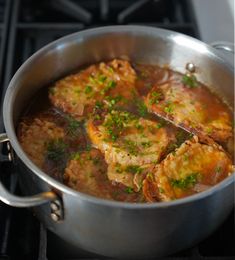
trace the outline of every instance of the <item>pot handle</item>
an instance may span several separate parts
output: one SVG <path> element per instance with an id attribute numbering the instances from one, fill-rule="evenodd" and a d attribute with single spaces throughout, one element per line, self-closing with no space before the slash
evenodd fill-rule
<path id="1" fill-rule="evenodd" d="M 57 198 L 57 196 L 52 192 L 44 192 L 36 195 L 24 197 L 20 197 L 12 194 L 5 189 L 5 188 L 0 181 L 0 200 L 6 204 L 11 206 L 18 207 L 31 207 L 40 205 L 50 201 L 56 200 Z"/>
<path id="2" fill-rule="evenodd" d="M 232 43 L 220 41 L 216 42 L 214 42 L 210 44 L 210 45 L 216 49 L 221 50 L 234 54 L 234 44 Z"/>
<path id="3" fill-rule="evenodd" d="M 50 201 L 54 201 L 58 199 L 56 194 L 55 193 L 50 191 L 41 193 L 36 195 L 24 197 L 17 196 L 12 194 L 5 188 L 1 182 L 0 183 L 0 201 L 1 201 L 8 205 L 16 207 L 28 207 L 37 206 L 45 203 Z M 2 134 L 0 134 L 0 144 L 6 142 L 10 141 L 5 133 Z M 11 157 L 10 155 L 9 160 Z"/>

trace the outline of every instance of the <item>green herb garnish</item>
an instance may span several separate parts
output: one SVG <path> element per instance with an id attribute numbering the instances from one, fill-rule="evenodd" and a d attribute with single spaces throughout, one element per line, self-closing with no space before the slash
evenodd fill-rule
<path id="1" fill-rule="evenodd" d="M 133 193 L 133 188 L 129 187 L 128 186 L 125 190 L 125 192 L 129 194 Z"/>
<path id="2" fill-rule="evenodd" d="M 76 131 L 81 127 L 81 123 L 70 116 L 66 116 L 66 118 L 68 122 L 67 126 L 67 130 L 69 135 L 72 136 L 76 135 Z"/>
<path id="3" fill-rule="evenodd" d="M 131 140 L 126 139 L 125 141 L 124 139 L 125 150 L 126 148 L 128 152 L 133 155 L 137 156 L 137 155 L 139 151 L 139 147 L 138 149 L 137 143 Z"/>
<path id="4" fill-rule="evenodd" d="M 122 173 L 123 171 L 120 164 L 119 164 L 117 165 L 116 166 L 116 172 L 118 173 Z"/>
<path id="5" fill-rule="evenodd" d="M 165 112 L 170 114 L 173 113 L 174 107 L 175 106 L 171 103 L 168 104 L 168 105 L 164 107 L 164 110 Z"/>
<path id="6" fill-rule="evenodd" d="M 108 82 L 106 86 L 105 86 L 101 92 L 102 96 L 103 95 L 109 91 L 109 90 L 113 89 L 116 85 L 117 83 L 114 81 L 112 80 Z"/>
<path id="7" fill-rule="evenodd" d="M 154 177 L 152 173 L 150 172 L 149 173 L 148 172 L 146 176 L 150 181 L 154 181 Z"/>
<path id="8" fill-rule="evenodd" d="M 179 179 L 171 179 L 170 182 L 173 188 L 174 187 L 182 189 L 186 189 L 192 187 L 196 184 L 198 177 L 198 173 L 192 173 L 192 174 L 187 176 L 187 177 Z"/>
<path id="9" fill-rule="evenodd" d="M 178 147 L 179 146 L 185 141 L 187 136 L 186 133 L 181 130 L 179 130 L 176 134 L 176 141 L 177 139 L 176 143 Z"/>
<path id="10" fill-rule="evenodd" d="M 104 105 L 102 102 L 98 101 L 96 101 L 95 106 L 96 109 L 102 109 Z"/>
<path id="11" fill-rule="evenodd" d="M 135 125 L 136 129 L 138 129 L 141 133 L 144 129 L 144 128 L 138 121 Z"/>
<path id="12" fill-rule="evenodd" d="M 183 156 L 183 160 L 186 161 L 190 160 L 189 159 L 189 154 L 185 153 Z"/>
<path id="13" fill-rule="evenodd" d="M 104 83 L 106 81 L 107 77 L 104 75 L 99 75 L 98 79 L 99 83 Z"/>
<path id="14" fill-rule="evenodd" d="M 113 142 L 114 141 L 115 141 L 121 133 L 125 127 L 128 123 L 135 119 L 135 116 L 134 116 L 128 112 L 123 112 L 111 111 L 103 124 L 103 125 L 106 129 L 107 133 Z"/>
<path id="15" fill-rule="evenodd" d="M 163 127 L 164 126 L 160 123 L 157 123 L 156 128 L 159 129 Z"/>
<path id="16" fill-rule="evenodd" d="M 92 87 L 88 85 L 85 87 L 85 94 L 88 94 L 92 92 Z"/>
<path id="17" fill-rule="evenodd" d="M 80 158 L 80 153 L 78 152 L 74 153 L 73 153 L 71 157 L 73 160 L 79 160 Z"/>
<path id="18" fill-rule="evenodd" d="M 217 166 L 215 169 L 216 174 L 217 173 L 221 173 L 222 171 L 222 167 L 221 166 Z"/>
<path id="19" fill-rule="evenodd" d="M 137 104 L 138 113 L 141 117 L 145 117 L 147 115 L 148 111 L 146 105 L 141 101 L 140 100 Z"/>
<path id="20" fill-rule="evenodd" d="M 67 146 L 62 139 L 51 140 L 47 145 L 47 151 L 46 155 L 48 159 L 55 161 L 57 161 L 62 160 L 65 154 L 65 151 Z"/>
<path id="21" fill-rule="evenodd" d="M 86 151 L 90 151 L 92 147 L 92 145 L 91 144 L 87 144 L 85 149 Z"/>
<path id="22" fill-rule="evenodd" d="M 102 117 L 98 114 L 94 116 L 95 121 L 96 120 L 100 120 L 101 118 Z"/>
<path id="23" fill-rule="evenodd" d="M 163 188 L 159 187 L 159 193 L 165 193 L 165 190 Z"/>
<path id="24" fill-rule="evenodd" d="M 94 76 L 92 75 L 89 76 L 89 81 L 94 84 L 96 84 L 96 80 Z"/>
<path id="25" fill-rule="evenodd" d="M 209 128 L 206 129 L 208 130 L 206 130 L 208 134 L 210 134 L 214 131 L 213 130 L 210 126 Z"/>
<path id="26" fill-rule="evenodd" d="M 142 172 L 143 170 L 140 166 L 136 165 L 130 165 L 126 167 L 126 171 L 130 173 L 137 174 L 143 173 Z"/>
<path id="27" fill-rule="evenodd" d="M 141 144 L 144 148 L 148 148 L 152 146 L 151 142 L 149 141 L 147 142 L 142 142 Z"/>
<path id="28" fill-rule="evenodd" d="M 108 67 L 109 72 L 112 74 L 114 73 L 114 71 L 112 67 Z"/>
<path id="29" fill-rule="evenodd" d="M 108 104 L 108 106 L 112 108 L 112 107 L 122 100 L 124 98 L 120 95 L 119 95 L 115 97 L 107 96 L 105 99 Z"/>
<path id="30" fill-rule="evenodd" d="M 156 104 L 158 104 L 160 100 L 161 100 L 163 96 L 162 93 L 154 91 L 153 91 L 150 96 L 150 103 L 151 105 Z"/>
<path id="31" fill-rule="evenodd" d="M 188 74 L 184 75 L 183 75 L 182 79 L 182 83 L 188 87 L 190 88 L 194 88 L 198 86 L 198 83 L 196 78 L 195 75 L 191 75 Z"/>

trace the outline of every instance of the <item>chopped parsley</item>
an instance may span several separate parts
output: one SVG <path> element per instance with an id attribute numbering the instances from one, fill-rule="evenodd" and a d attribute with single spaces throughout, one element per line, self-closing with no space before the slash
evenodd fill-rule
<path id="1" fill-rule="evenodd" d="M 147 142 L 142 142 L 141 144 L 144 148 L 148 148 L 152 146 L 151 142 L 149 141 Z"/>
<path id="2" fill-rule="evenodd" d="M 150 181 L 154 181 L 154 178 L 152 173 L 150 172 L 149 173 L 148 172 L 146 176 Z"/>
<path id="3" fill-rule="evenodd" d="M 165 193 L 165 190 L 163 188 L 159 187 L 159 193 Z"/>
<path id="4" fill-rule="evenodd" d="M 67 127 L 68 134 L 71 136 L 74 136 L 75 135 L 77 130 L 81 127 L 81 122 L 80 122 L 76 120 L 70 116 L 66 116 L 67 122 L 68 122 Z"/>
<path id="5" fill-rule="evenodd" d="M 86 160 L 92 160 L 92 157 L 89 153 L 86 157 Z"/>
<path id="6" fill-rule="evenodd" d="M 98 165 L 100 162 L 100 158 L 99 157 L 95 157 L 91 160 L 93 160 L 93 164 L 96 165 Z"/>
<path id="7" fill-rule="evenodd" d="M 92 91 L 92 87 L 88 85 L 85 87 L 85 94 L 90 94 Z"/>
<path id="8" fill-rule="evenodd" d="M 133 155 L 137 156 L 137 155 L 139 151 L 139 149 L 137 143 L 131 140 L 126 139 L 124 140 L 125 150 L 126 148 L 128 152 Z"/>
<path id="9" fill-rule="evenodd" d="M 62 160 L 65 154 L 65 151 L 67 146 L 62 139 L 51 140 L 47 145 L 47 151 L 46 155 L 48 159 L 55 161 L 57 161 Z"/>
<path id="10" fill-rule="evenodd" d="M 187 75 L 183 75 L 182 79 L 182 83 L 186 86 L 190 88 L 194 88 L 198 86 L 198 83 L 196 78 L 195 75 L 185 74 Z"/>
<path id="11" fill-rule="evenodd" d="M 116 141 L 119 136 L 125 127 L 128 123 L 135 119 L 135 116 L 134 116 L 128 112 L 123 112 L 111 111 L 103 124 L 103 125 L 106 129 L 107 134 L 108 134 L 112 141 Z"/>
<path id="12" fill-rule="evenodd" d="M 181 189 L 187 189 L 194 186 L 197 182 L 199 173 L 198 175 L 198 173 L 192 173 L 192 174 L 187 176 L 187 177 L 179 179 L 171 179 L 170 182 L 173 188 L 174 187 Z"/>
<path id="13" fill-rule="evenodd" d="M 208 127 L 206 131 L 207 131 L 208 134 L 211 134 L 213 131 L 214 130 L 210 127 Z"/>
<path id="14" fill-rule="evenodd" d="M 138 129 L 141 133 L 144 129 L 144 128 L 138 121 L 135 125 L 136 129 Z"/>
<path id="15" fill-rule="evenodd" d="M 151 105 L 156 104 L 158 104 L 160 100 L 161 100 L 163 96 L 162 93 L 155 91 L 153 91 L 150 96 L 150 103 Z"/>
<path id="16" fill-rule="evenodd" d="M 170 114 L 173 113 L 174 107 L 175 106 L 171 103 L 168 104 L 168 105 L 164 107 L 164 110 L 165 112 Z"/>
<path id="17" fill-rule="evenodd" d="M 148 111 L 146 105 L 141 101 L 137 103 L 138 114 L 142 117 L 145 117 L 147 115 Z"/>
<path id="18" fill-rule="evenodd" d="M 74 153 L 73 153 L 71 157 L 73 160 L 79 160 L 80 158 L 80 153 L 78 152 Z"/>
<path id="19" fill-rule="evenodd" d="M 126 171 L 131 173 L 136 174 L 137 173 L 138 174 L 142 173 L 143 170 L 140 166 L 136 165 L 130 165 L 126 167 Z"/>
<path id="20" fill-rule="evenodd" d="M 115 97 L 107 96 L 105 99 L 106 103 L 107 101 L 108 106 L 112 108 L 113 106 L 117 104 L 117 103 L 123 99 L 124 98 L 120 95 L 119 95 Z"/>
<path id="21" fill-rule="evenodd" d="M 121 165 L 119 164 L 117 164 L 115 169 L 116 169 L 117 174 L 118 173 L 122 173 L 124 171 L 121 169 Z"/>
<path id="22" fill-rule="evenodd" d="M 98 79 L 99 83 L 104 83 L 106 81 L 107 77 L 104 75 L 99 75 Z"/>
<path id="23" fill-rule="evenodd" d="M 95 106 L 96 109 L 102 109 L 104 105 L 102 102 L 98 101 L 96 101 Z"/>
<path id="24" fill-rule="evenodd" d="M 221 166 L 217 166 L 215 169 L 216 174 L 217 173 L 221 173 L 222 171 L 222 167 Z"/>
<path id="25" fill-rule="evenodd" d="M 157 123 L 156 128 L 159 129 L 163 127 L 163 124 L 161 123 Z"/>
<path id="26" fill-rule="evenodd" d="M 128 186 L 125 190 L 125 192 L 129 194 L 133 193 L 133 188 L 129 187 Z"/>
<path id="27" fill-rule="evenodd" d="M 94 76 L 92 75 L 89 76 L 89 81 L 94 84 L 96 84 L 96 80 Z"/>
<path id="28" fill-rule="evenodd" d="M 179 146 L 186 140 L 187 134 L 181 130 L 179 130 L 176 134 L 176 142 L 177 146 Z"/>
<path id="29" fill-rule="evenodd" d="M 167 148 L 165 152 L 167 154 L 171 152 L 172 152 L 172 155 L 176 155 L 174 154 L 174 150 L 179 146 L 175 143 L 171 142 L 167 147 Z"/>
<path id="30" fill-rule="evenodd" d="M 85 149 L 86 151 L 90 151 L 92 147 L 92 145 L 91 144 L 87 144 Z"/>
<path id="31" fill-rule="evenodd" d="M 101 116 L 98 114 L 97 113 L 94 117 L 95 120 L 101 120 Z"/>
<path id="32" fill-rule="evenodd" d="M 117 83 L 114 81 L 112 80 L 108 82 L 106 86 L 105 86 L 101 92 L 102 95 L 106 94 L 108 91 L 114 88 L 115 88 Z"/>
<path id="33" fill-rule="evenodd" d="M 190 160 L 189 159 L 189 155 L 190 154 L 186 153 L 183 155 L 183 160 L 186 161 Z"/>
<path id="34" fill-rule="evenodd" d="M 113 68 L 109 66 L 108 65 L 108 69 L 111 74 L 115 73 L 114 72 Z"/>

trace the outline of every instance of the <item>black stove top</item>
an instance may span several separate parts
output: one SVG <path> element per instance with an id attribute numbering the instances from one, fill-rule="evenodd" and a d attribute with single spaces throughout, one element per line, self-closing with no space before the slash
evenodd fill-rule
<path id="1" fill-rule="evenodd" d="M 116 24 L 138 24 L 164 28 L 184 33 L 193 37 L 200 38 L 190 0 L 74 0 L 42 0 L 38 1 L 28 0 L 0 0 L 0 99 L 2 101 L 9 81 L 17 69 L 27 58 L 44 45 L 60 37 L 83 29 Z M 63 241 L 55 235 L 45 229 L 29 210 L 8 207 L 0 202 L 0 259 L 24 260 L 79 259 L 101 259 L 101 258 L 75 248 Z M 208 238 L 194 247 L 163 259 L 234 259 L 235 255 L 234 248 L 234 212 L 232 212 L 224 224 Z M 6 147 L 0 147 L 0 166 L 1 180 L 8 189 L 16 193 L 20 193 L 17 181 L 17 171 L 16 166 L 6 160 Z M 0 120 L 0 132 L 3 132 L 2 114 Z"/>

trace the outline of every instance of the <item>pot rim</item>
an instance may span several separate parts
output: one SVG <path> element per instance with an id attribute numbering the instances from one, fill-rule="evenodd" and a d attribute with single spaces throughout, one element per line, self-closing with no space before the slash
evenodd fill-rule
<path id="1" fill-rule="evenodd" d="M 21 147 L 16 136 L 12 118 L 12 106 L 11 104 L 14 99 L 17 87 L 15 87 L 15 83 L 22 73 L 27 73 L 27 67 L 32 63 L 34 59 L 40 57 L 45 52 L 49 52 L 59 45 L 68 43 L 70 40 L 74 41 L 80 38 L 81 42 L 87 36 L 98 35 L 101 33 L 116 33 L 141 32 L 147 35 L 162 37 L 164 37 L 170 40 L 176 41 L 176 38 L 185 40 L 187 44 L 193 44 L 195 51 L 200 51 L 212 57 L 233 73 L 233 67 L 220 57 L 219 56 L 219 52 L 212 47 L 194 38 L 174 31 L 147 26 L 129 25 L 119 25 L 117 26 L 107 26 L 84 30 L 70 34 L 50 43 L 37 51 L 22 64 L 11 80 L 9 84 L 5 95 L 3 107 L 3 117 L 7 135 L 14 150 L 23 163 L 35 174 L 41 179 L 53 187 L 64 193 L 74 196 L 86 201 L 99 205 L 114 207 L 133 209 L 143 209 L 162 208 L 180 205 L 190 203 L 204 198 L 222 190 L 233 183 L 235 179 L 234 176 L 234 172 L 228 177 L 208 190 L 183 198 L 167 202 L 145 203 L 135 203 L 115 201 L 100 198 L 76 191 L 54 179 L 40 169 L 30 160 Z"/>

